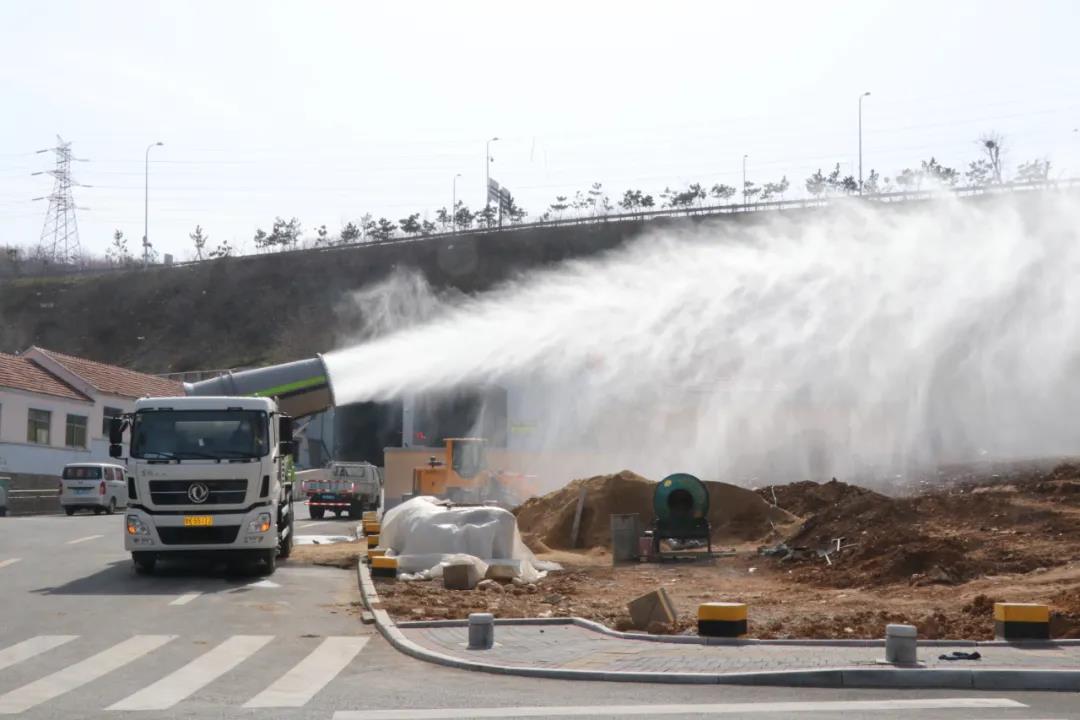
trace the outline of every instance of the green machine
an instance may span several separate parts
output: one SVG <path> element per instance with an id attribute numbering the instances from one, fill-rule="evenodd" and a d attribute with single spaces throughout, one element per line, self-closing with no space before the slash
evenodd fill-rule
<path id="1" fill-rule="evenodd" d="M 658 483 L 654 491 L 653 502 L 654 519 L 652 545 L 654 554 L 659 554 L 661 539 L 682 541 L 699 540 L 704 541 L 708 549 L 708 553 L 712 554 L 711 539 L 711 528 L 708 516 L 710 500 L 707 488 L 701 480 L 694 476 L 686 473 L 676 473 L 666 477 Z"/>

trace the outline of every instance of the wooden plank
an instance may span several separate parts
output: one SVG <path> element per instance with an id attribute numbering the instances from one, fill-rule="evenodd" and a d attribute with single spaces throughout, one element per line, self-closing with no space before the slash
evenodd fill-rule
<path id="1" fill-rule="evenodd" d="M 581 487 L 577 503 L 571 532 L 570 543 L 570 548 L 576 548 L 578 544 L 581 517 L 583 511 L 586 494 L 586 487 L 583 483 Z"/>

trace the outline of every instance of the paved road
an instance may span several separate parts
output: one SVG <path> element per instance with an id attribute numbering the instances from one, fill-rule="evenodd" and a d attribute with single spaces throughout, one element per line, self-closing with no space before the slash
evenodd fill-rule
<path id="1" fill-rule="evenodd" d="M 416 718 L 626 716 L 813 718 L 1080 718 L 1080 699 L 1075 694 L 851 691 L 721 687 L 692 687 L 550 681 L 476 674 L 429 665 L 400 655 L 358 621 L 354 572 L 282 564 L 272 578 L 228 577 L 223 570 L 198 564 L 166 565 L 153 578 L 135 575 L 121 545 L 122 516 L 74 516 L 0 518 L 0 715 L 34 719 L 75 718 L 287 718 L 329 720 Z M 349 521 L 310 521 L 298 505 L 299 534 L 334 535 L 347 533 Z"/>

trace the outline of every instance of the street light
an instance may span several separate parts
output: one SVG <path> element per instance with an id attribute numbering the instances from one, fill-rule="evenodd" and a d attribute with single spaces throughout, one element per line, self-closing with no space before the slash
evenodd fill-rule
<path id="1" fill-rule="evenodd" d="M 484 189 L 485 199 L 485 208 L 490 205 L 489 191 L 490 177 L 490 163 L 492 159 L 490 153 L 490 146 L 491 142 L 499 141 L 499 137 L 493 137 L 486 141 L 485 148 L 485 185 Z"/>
<path id="2" fill-rule="evenodd" d="M 156 146 L 163 146 L 163 142 L 159 141 L 147 146 L 145 156 L 145 183 L 144 206 L 144 235 L 143 239 L 144 253 L 144 267 L 148 266 L 148 261 L 149 257 L 148 253 L 149 249 L 148 230 L 148 188 L 149 166 L 149 153 L 152 148 Z"/>
<path id="3" fill-rule="evenodd" d="M 863 173 L 862 150 L 862 102 L 864 97 L 870 96 L 871 92 L 867 91 L 860 95 L 858 99 L 858 143 L 859 183 L 859 195 L 862 196 L 863 186 Z"/>
<path id="4" fill-rule="evenodd" d="M 748 156 L 747 154 L 744 154 L 742 160 L 742 199 L 744 207 L 746 206 L 746 167 Z"/>
<path id="5" fill-rule="evenodd" d="M 451 212 L 452 232 L 456 232 L 456 182 L 458 178 L 462 176 L 460 172 L 453 176 L 452 183 L 452 197 Z"/>

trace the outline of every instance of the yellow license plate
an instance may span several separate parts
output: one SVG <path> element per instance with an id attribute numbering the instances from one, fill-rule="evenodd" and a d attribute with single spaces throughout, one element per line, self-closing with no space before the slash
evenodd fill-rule
<path id="1" fill-rule="evenodd" d="M 183 527 L 208 527 L 213 525 L 213 516 L 185 516 L 183 519 Z"/>

